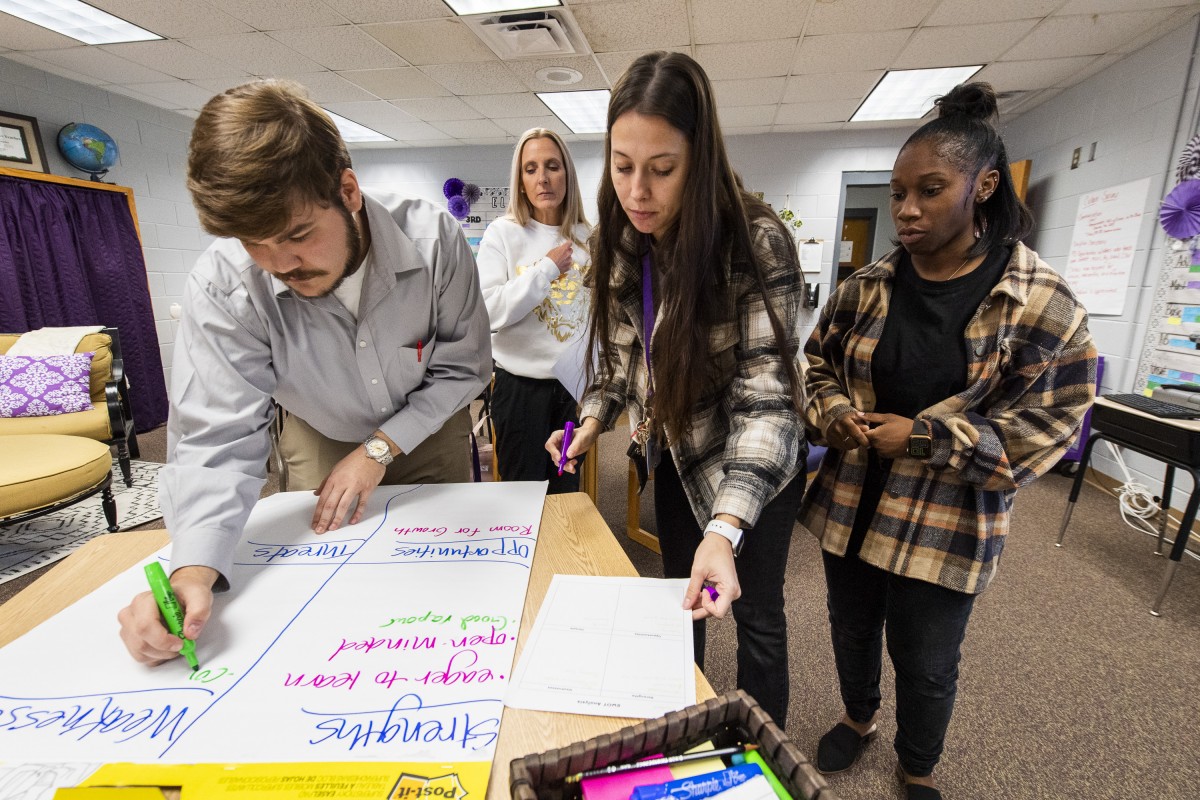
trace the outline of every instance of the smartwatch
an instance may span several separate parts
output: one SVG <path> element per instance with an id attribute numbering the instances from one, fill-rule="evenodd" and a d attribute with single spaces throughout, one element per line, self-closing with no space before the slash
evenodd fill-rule
<path id="1" fill-rule="evenodd" d="M 909 457 L 920 460 L 928 460 L 932 454 L 932 425 L 927 419 L 916 419 L 909 437 L 907 451 Z"/>
<path id="2" fill-rule="evenodd" d="M 383 439 L 373 434 L 364 440 L 363 444 L 367 456 L 373 460 L 384 466 L 390 465 L 394 459 L 388 443 Z"/>
<path id="3" fill-rule="evenodd" d="M 731 543 L 733 550 L 733 554 L 735 558 L 740 554 L 742 548 L 744 536 L 743 530 L 721 520 L 714 519 L 709 521 L 704 531 L 704 536 L 711 534 L 718 535 L 726 539 Z"/>

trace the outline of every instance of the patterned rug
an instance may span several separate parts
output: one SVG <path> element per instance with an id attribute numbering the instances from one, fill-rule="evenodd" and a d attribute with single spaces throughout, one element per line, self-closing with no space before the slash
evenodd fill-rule
<path id="1" fill-rule="evenodd" d="M 14 526 L 0 528 L 0 584 L 67 556 L 75 549 L 93 537 L 107 532 L 107 525 L 103 513 L 100 493 L 65 509 Z M 157 495 L 157 473 L 163 464 L 140 461 L 132 461 L 133 487 L 126 487 L 115 459 L 113 465 L 113 489 L 118 511 L 117 522 L 122 530 L 161 518 Z"/>

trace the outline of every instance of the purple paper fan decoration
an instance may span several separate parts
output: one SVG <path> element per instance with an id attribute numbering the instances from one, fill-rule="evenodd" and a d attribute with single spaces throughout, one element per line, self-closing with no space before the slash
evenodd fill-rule
<path id="1" fill-rule="evenodd" d="M 1162 202 L 1159 215 L 1161 224 L 1165 232 L 1170 236 L 1177 239 L 1188 239 L 1200 233 L 1200 180 L 1187 180 L 1175 187 Z"/>
<path id="2" fill-rule="evenodd" d="M 448 205 L 449 212 L 456 218 L 461 220 L 467 217 L 470 209 L 470 205 L 466 199 L 460 195 L 449 198 Z"/>
<path id="3" fill-rule="evenodd" d="M 463 181 L 457 178 L 450 178 L 444 182 L 443 190 L 444 196 L 448 199 L 461 195 L 464 187 Z"/>
<path id="4" fill-rule="evenodd" d="M 463 185 L 461 194 L 471 204 L 479 200 L 482 194 L 480 187 L 473 183 L 468 182 Z"/>

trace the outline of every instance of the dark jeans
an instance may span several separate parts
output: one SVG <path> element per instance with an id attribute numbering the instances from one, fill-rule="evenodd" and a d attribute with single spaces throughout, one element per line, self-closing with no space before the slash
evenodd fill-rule
<path id="1" fill-rule="evenodd" d="M 745 530 L 743 548 L 735 563 L 743 595 L 731 605 L 737 625 L 737 686 L 752 696 L 780 727 L 785 726 L 789 696 L 789 679 L 786 624 L 783 590 L 787 558 L 796 514 L 804 489 L 806 477 L 802 471 L 763 510 L 754 528 Z M 653 481 L 658 535 L 666 578 L 690 578 L 694 554 L 703 536 L 682 486 L 670 452 L 664 452 Z M 694 624 L 695 661 L 703 668 L 705 644 L 705 621 Z"/>
<path id="2" fill-rule="evenodd" d="M 500 479 L 504 481 L 549 481 L 548 494 L 579 492 L 579 475 L 565 472 L 558 477 L 557 468 L 544 446 L 552 432 L 563 428 L 568 419 L 578 425 L 576 402 L 557 379 L 538 379 L 519 376 L 496 367 L 491 403 L 491 411 L 496 431 L 495 449 Z"/>
<path id="3" fill-rule="evenodd" d="M 842 699 L 849 717 L 860 724 L 869 721 L 880 706 L 880 681 L 883 633 L 886 628 L 887 649 L 896 673 L 896 709 L 897 731 L 893 744 L 901 765 L 910 776 L 928 776 L 941 755 L 956 696 L 960 650 L 975 597 L 920 580 L 895 575 L 865 563 L 855 555 L 839 557 L 823 551 L 828 591 L 827 598 L 835 659 Z"/>

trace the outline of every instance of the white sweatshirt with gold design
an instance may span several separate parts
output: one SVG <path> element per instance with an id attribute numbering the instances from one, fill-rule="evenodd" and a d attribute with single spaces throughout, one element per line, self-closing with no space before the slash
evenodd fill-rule
<path id="1" fill-rule="evenodd" d="M 535 378 L 553 378 L 553 366 L 563 352 L 575 338 L 586 335 L 590 293 L 583 285 L 583 272 L 591 262 L 582 246 L 574 245 L 572 268 L 562 275 L 546 253 L 564 241 L 557 228 L 531 220 L 523 228 L 507 217 L 490 222 L 481 240 L 477 260 L 482 292 L 490 320 L 494 360 L 501 368 L 513 374 Z M 576 231 L 578 238 L 586 242 L 589 230 L 581 224 Z"/>

